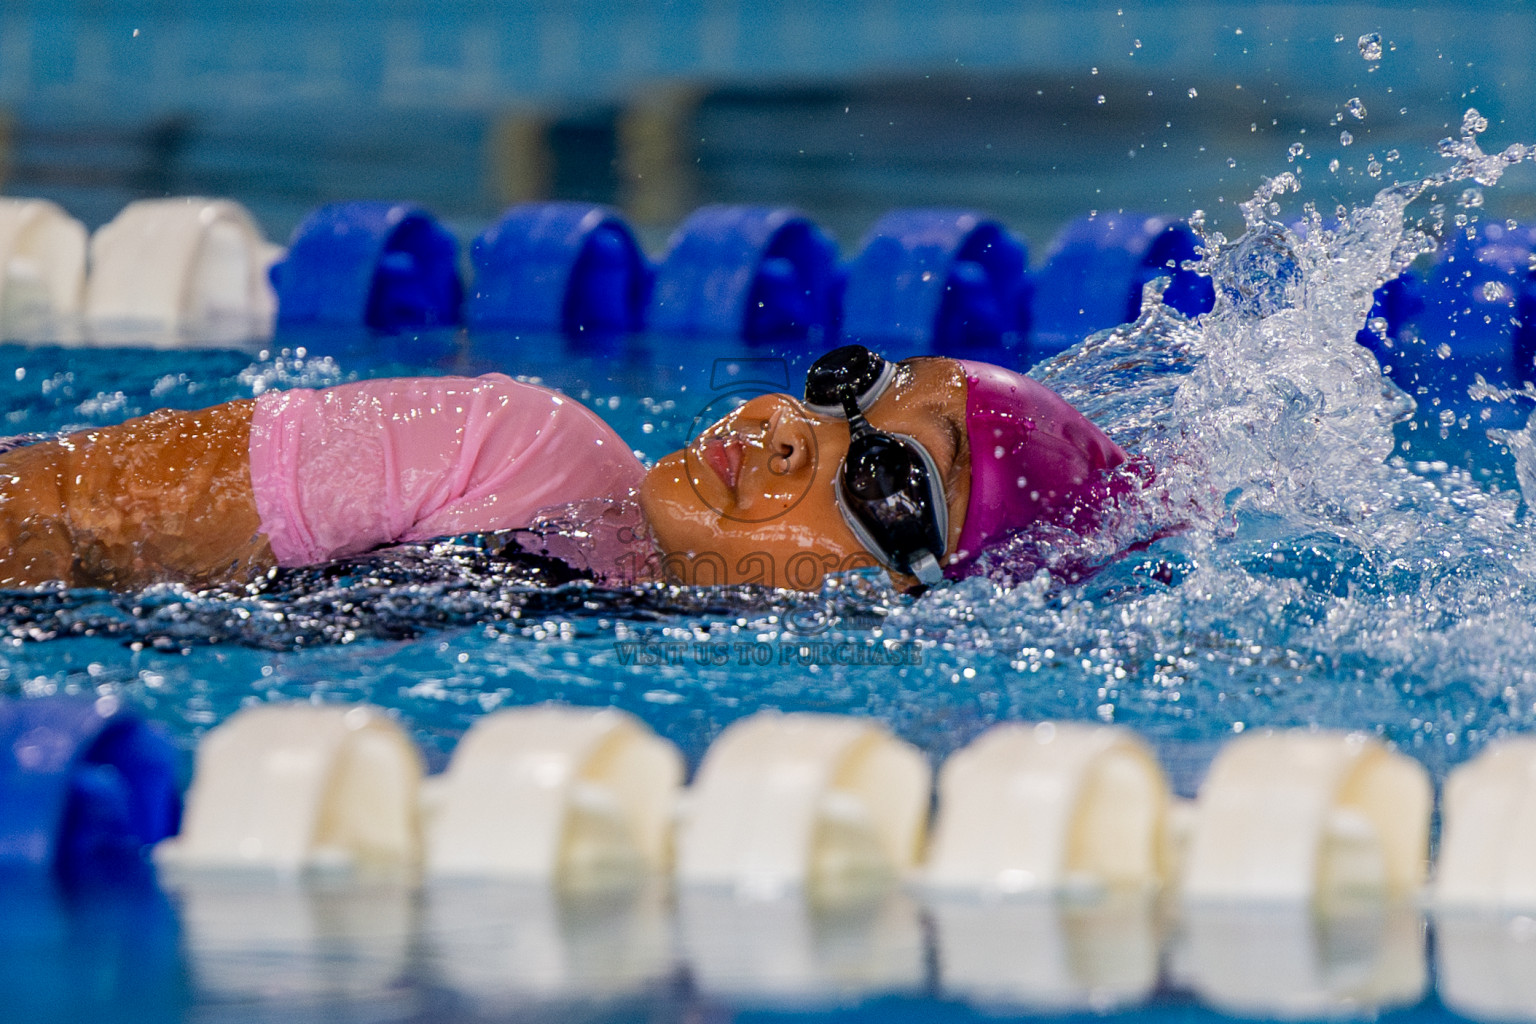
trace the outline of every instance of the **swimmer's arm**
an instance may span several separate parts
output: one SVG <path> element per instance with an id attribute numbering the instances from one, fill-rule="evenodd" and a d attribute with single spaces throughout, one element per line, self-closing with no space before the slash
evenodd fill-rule
<path id="1" fill-rule="evenodd" d="M 157 582 L 182 582 L 197 585 L 243 579 L 274 563 L 265 539 L 261 535 L 250 483 L 248 447 L 252 401 L 244 400 L 193 412 L 168 410 L 0 454 L 0 587 L 25 587 L 55 580 L 78 586 L 133 589 Z"/>
<path id="2" fill-rule="evenodd" d="M 59 441 L 44 441 L 0 455 L 0 587 L 28 587 L 54 580 L 74 583 L 74 559 L 72 541 L 64 506 L 64 451 Z"/>

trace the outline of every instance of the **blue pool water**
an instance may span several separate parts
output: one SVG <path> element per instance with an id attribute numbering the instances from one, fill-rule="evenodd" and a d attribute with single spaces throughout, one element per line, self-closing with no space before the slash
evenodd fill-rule
<path id="1" fill-rule="evenodd" d="M 1258 726 L 1314 726 L 1372 730 L 1440 777 L 1500 734 L 1528 730 L 1536 713 L 1536 547 L 1520 482 L 1532 479 L 1528 397 L 1504 395 L 1511 433 L 1488 445 L 1483 422 L 1425 427 L 1354 336 L 1376 285 L 1422 252 L 1425 232 L 1450 231 L 1427 208 L 1477 181 L 1490 187 L 1518 153 L 1484 156 L 1469 129 L 1452 145 L 1440 176 L 1391 188 L 1336 219 L 1315 215 L 1306 182 L 1280 176 L 1247 206 L 1242 237 L 1207 236 L 1220 305 L 1196 323 L 1151 305 L 1135 325 L 1098 335 L 1033 372 L 1084 409 L 1143 462 L 1148 481 L 1083 553 L 1048 535 L 1022 537 L 994 559 L 996 574 L 909 599 L 875 574 L 841 577 L 816 594 L 654 586 L 612 593 L 580 583 L 549 593 L 460 551 L 420 549 L 399 558 L 200 595 L 168 586 L 133 595 L 59 591 L 7 595 L 0 619 L 0 695 L 92 693 L 129 699 L 187 748 L 242 705 L 270 700 L 368 701 L 396 712 L 439 768 L 469 723 L 494 708 L 551 700 L 628 708 L 680 745 L 692 763 L 727 723 L 766 708 L 875 716 L 938 761 L 995 721 L 1058 718 L 1124 723 L 1149 738 L 1186 795 L 1223 739 Z M 504 370 L 562 389 L 599 411 L 648 460 L 682 445 L 723 395 L 798 382 L 812 353 L 656 336 L 610 343 L 447 334 L 415 338 L 283 337 L 259 351 L 82 350 L 13 344 L 0 348 L 0 400 L 7 434 L 82 429 L 166 406 L 196 407 L 288 386 L 323 386 L 373 375 Z M 190 888 L 169 904 L 153 890 L 70 906 L 36 896 L 62 950 L 74 928 L 125 947 L 79 954 L 94 983 L 156 951 L 128 937 L 154 933 L 175 949 L 149 997 L 180 1013 L 450 1020 L 530 1010 L 516 985 L 476 1003 L 471 954 L 443 953 L 486 919 L 528 922 L 550 914 L 566 955 L 581 959 L 582 907 L 454 905 L 454 895 L 287 892 L 308 930 L 220 948 L 220 910 L 253 898 Z M 968 1019 L 979 1011 L 941 966 L 952 946 L 944 909 L 917 910 L 899 902 L 810 915 L 810 959 L 884 935 L 907 966 L 831 1002 L 849 1017 Z M 610 998 L 591 984 L 536 1012 L 578 1020 L 682 1015 L 714 1020 L 766 1001 L 717 991 L 697 950 L 642 970 Z M 1171 968 L 1154 987 L 1151 1016 L 1203 1017 Z M 69 991 L 70 968 L 43 952 L 31 992 Z M 1442 1006 L 1408 984 L 1379 1001 L 1438 1016 Z M 520 965 L 532 954 L 503 939 L 467 945 Z M 1078 583 L 1050 573 L 1072 557 L 1103 565 Z M 654 919 L 609 908 L 595 918 L 644 931 Z M 1348 964 L 1349 927 L 1318 939 Z M 868 663 L 893 642 L 908 655 L 902 665 Z M 1471 451 L 1470 468 L 1451 468 L 1445 451 Z M 1162 939 L 1121 922 L 1108 933 Z M 1345 1009 L 1370 1013 L 1377 1004 L 1364 995 Z M 1414 917 L 1393 935 L 1423 936 Z M 311 985 L 304 971 L 334 961 Z M 1390 930 L 1372 917 L 1359 933 Z M 1287 226 L 1311 216 L 1301 237 Z"/>
<path id="2" fill-rule="evenodd" d="M 1212 743 L 1252 725 L 1371 726 L 1440 773 L 1503 731 L 1525 727 L 1533 712 L 1528 603 L 1532 552 L 1512 454 L 1482 438 L 1486 423 L 1453 424 L 1443 439 L 1409 421 L 1410 403 L 1353 337 L 1362 295 L 1415 254 L 1418 212 L 1399 188 L 1352 212 L 1345 227 L 1283 242 L 1295 250 L 1283 279 L 1253 257 L 1312 197 L 1276 186 L 1250 209 L 1251 229 L 1211 263 L 1225 303 L 1195 325 L 1165 311 L 1090 341 L 1033 372 L 1079 404 L 1153 470 L 1155 481 L 1086 557 L 1106 568 L 1075 585 L 1033 570 L 1066 554 L 1046 536 L 997 558 L 1004 585 L 978 578 L 913 601 L 892 591 L 877 573 L 840 579 L 820 594 L 652 587 L 624 595 L 531 592 L 514 578 L 452 576 L 427 565 L 374 585 L 310 573 L 253 590 L 199 596 L 169 587 L 134 596 L 57 592 L 16 600 L 0 665 L 5 693 L 114 692 L 143 703 L 187 745 L 244 702 L 282 697 L 374 701 L 397 710 L 440 755 L 473 717 L 499 706 L 549 699 L 624 706 L 654 723 L 694 758 L 726 723 L 764 707 L 838 710 L 881 717 L 938 759 L 997 719 L 1067 717 L 1129 723 L 1164 748 L 1187 791 Z M 0 393 L 8 433 L 53 432 L 110 423 L 163 406 L 196 407 L 288 386 L 322 386 L 374 375 L 504 370 L 562 389 L 597 410 L 648 460 L 677 448 L 739 394 L 795 386 L 813 353 L 722 341 L 650 337 L 603 342 L 445 334 L 412 338 L 282 337 L 260 352 L 66 349 L 17 345 L 0 349 Z M 783 663 L 778 645 L 809 640 L 854 648 L 910 640 L 921 663 L 898 666 L 819 664 L 814 650 Z M 1470 472 L 1438 467 L 1436 449 L 1470 449 L 1479 462 Z M 756 671 L 739 646 L 775 644 L 772 671 Z M 1427 189 L 1459 191 L 1467 166 Z M 1116 551 L 1162 534 L 1132 555 Z"/>

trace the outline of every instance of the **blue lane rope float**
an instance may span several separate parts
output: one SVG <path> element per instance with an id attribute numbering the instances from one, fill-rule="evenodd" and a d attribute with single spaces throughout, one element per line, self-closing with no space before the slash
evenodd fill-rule
<path id="1" fill-rule="evenodd" d="M 1399 344 L 1407 340 L 1405 329 L 1411 324 L 1416 324 L 1424 310 L 1423 282 L 1412 270 L 1405 270 L 1399 276 L 1388 281 L 1376 290 L 1366 324 L 1357 332 L 1356 340 L 1375 354 L 1389 374 L 1395 370 Z M 1377 320 L 1385 326 L 1380 332 L 1371 326 Z"/>
<path id="2" fill-rule="evenodd" d="M 1037 273 L 1031 353 L 1037 358 L 1055 354 L 1094 332 L 1136 319 L 1144 285 L 1159 275 L 1171 278 L 1162 301 L 1189 317 L 1208 312 L 1215 305 L 1212 281 L 1184 265 L 1197 257 L 1198 239 L 1188 224 L 1135 212 L 1085 216 L 1068 224 L 1053 241 L 1044 267 Z"/>
<path id="3" fill-rule="evenodd" d="M 458 246 L 453 236 L 422 208 L 405 203 L 359 201 L 322 206 L 309 214 L 296 228 L 286 257 L 271 269 L 271 279 L 279 299 L 278 326 L 368 327 L 385 333 L 459 323 L 462 288 L 457 266 Z"/>
<path id="4" fill-rule="evenodd" d="M 970 353 L 1019 350 L 1028 334 L 1032 291 L 1028 273 L 1028 255 L 1026 245 L 997 222 L 971 210 L 908 209 L 889 212 L 869 230 L 856 257 L 848 264 L 842 303 L 841 333 L 845 339 L 913 348 L 922 352 Z"/>
<path id="5" fill-rule="evenodd" d="M 649 310 L 649 330 L 659 333 L 689 336 L 739 337 L 752 342 L 802 341 L 817 345 L 832 336 L 836 247 L 828 235 L 792 207 L 716 206 L 697 209 L 674 233 L 666 257 L 658 267 Z"/>
<path id="6" fill-rule="evenodd" d="M 1517 377 L 1522 380 L 1536 380 L 1536 262 L 1521 280 L 1519 295 L 1516 302 L 1514 344 L 1515 365 Z"/>
<path id="7" fill-rule="evenodd" d="M 422 357 L 441 358 L 457 343 L 452 333 L 430 329 L 458 325 L 462 310 L 471 328 L 487 332 L 530 330 L 615 340 L 645 329 L 662 335 L 821 345 L 842 337 L 912 350 L 987 357 L 1018 366 L 1040 361 L 1094 332 L 1135 319 L 1148 281 L 1167 276 L 1162 302 L 1192 318 L 1212 309 L 1216 284 L 1193 269 L 1199 240 L 1188 224 L 1159 217 L 1124 213 L 1082 217 L 1059 232 L 1044 266 L 1031 275 L 1026 245 L 996 222 L 970 210 L 893 210 L 873 225 L 856 256 L 841 268 L 829 234 L 792 207 L 703 206 L 678 228 L 662 265 L 653 268 L 621 214 L 606 206 L 571 202 L 530 203 L 511 208 L 473 242 L 476 287 L 465 303 L 455 238 L 430 213 L 412 204 L 357 201 L 322 206 L 306 216 L 271 273 L 286 341 L 331 347 L 359 326 L 396 337 L 395 346 L 431 337 Z M 1426 271 L 1407 271 L 1382 286 L 1357 337 L 1410 394 L 1422 387 L 1445 408 L 1475 412 L 1487 425 L 1505 426 L 1515 407 L 1468 399 L 1466 389 L 1477 374 L 1502 387 L 1536 378 L 1536 228 L 1487 222 L 1472 239 L 1458 234 Z M 1223 284 L 1233 302 L 1259 316 L 1288 303 L 1286 288 L 1296 272 L 1280 231 L 1243 238 L 1248 257 Z M 365 359 L 373 350 L 349 341 L 348 356 Z"/>
<path id="8" fill-rule="evenodd" d="M 607 335 L 641 331 L 654 275 L 628 224 L 609 206 L 574 202 L 540 202 L 512 207 L 475 239 L 470 248 L 475 281 L 465 306 L 465 321 L 472 329 L 562 332 L 573 338 L 588 333 Z"/>
<path id="9" fill-rule="evenodd" d="M 139 864 L 142 850 L 179 830 L 180 807 L 176 751 L 165 738 L 136 715 L 120 709 L 115 699 L 52 697 L 0 703 L 0 868 L 52 871 L 67 879 L 86 878 Z"/>
<path id="10" fill-rule="evenodd" d="M 1529 314 L 1522 315 L 1522 302 L 1529 311 L 1532 263 L 1536 256 L 1536 229 L 1485 222 L 1472 240 L 1459 233 L 1424 276 L 1422 309 L 1413 320 L 1417 342 L 1399 346 L 1393 358 L 1393 377 L 1412 394 L 1421 386 L 1450 407 L 1468 408 L 1467 387 L 1478 373 L 1493 384 L 1509 387 L 1531 378 L 1530 360 L 1523 361 L 1516 353 L 1529 341 Z"/>

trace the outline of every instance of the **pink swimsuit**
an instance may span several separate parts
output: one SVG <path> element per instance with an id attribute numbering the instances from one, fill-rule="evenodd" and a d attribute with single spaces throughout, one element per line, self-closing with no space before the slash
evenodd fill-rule
<path id="1" fill-rule="evenodd" d="M 369 550 L 382 544 L 528 526 L 539 510 L 592 498 L 621 498 L 638 487 L 645 470 L 612 428 L 578 402 L 550 390 L 491 374 L 476 378 L 450 377 L 367 381 L 320 390 L 297 389 L 264 394 L 257 400 L 251 426 L 250 468 L 258 514 L 280 566 L 310 565 Z"/>

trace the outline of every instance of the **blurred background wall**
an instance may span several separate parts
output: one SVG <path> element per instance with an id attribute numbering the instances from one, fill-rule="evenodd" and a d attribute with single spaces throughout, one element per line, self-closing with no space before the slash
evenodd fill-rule
<path id="1" fill-rule="evenodd" d="M 1295 166 L 1339 202 L 1367 196 L 1384 181 L 1432 167 L 1436 140 L 1454 132 L 1464 109 L 1475 105 L 1491 120 L 1487 146 L 1536 141 L 1536 14 L 1530 3 L 1435 0 L 1418 4 L 1179 2 L 1034 3 L 997 0 L 236 0 L 4 0 L 0 7 L 0 191 L 53 198 L 94 227 L 135 197 L 201 192 L 244 201 L 279 240 L 311 206 L 338 198 L 405 198 L 425 203 L 468 238 L 508 203 L 535 198 L 580 198 L 620 204 L 656 249 L 688 209 L 705 202 L 796 203 L 833 230 L 847 251 L 879 213 L 899 205 L 965 205 L 996 214 L 1040 248 L 1064 220 L 1093 209 L 1132 209 L 1183 216 L 1200 206 L 1225 226 L 1263 178 Z M 1536 184 L 1523 169 L 1488 198 L 1495 213 L 1536 220 Z M 1369 60 L 1369 34 L 1380 34 L 1381 58 Z"/>

